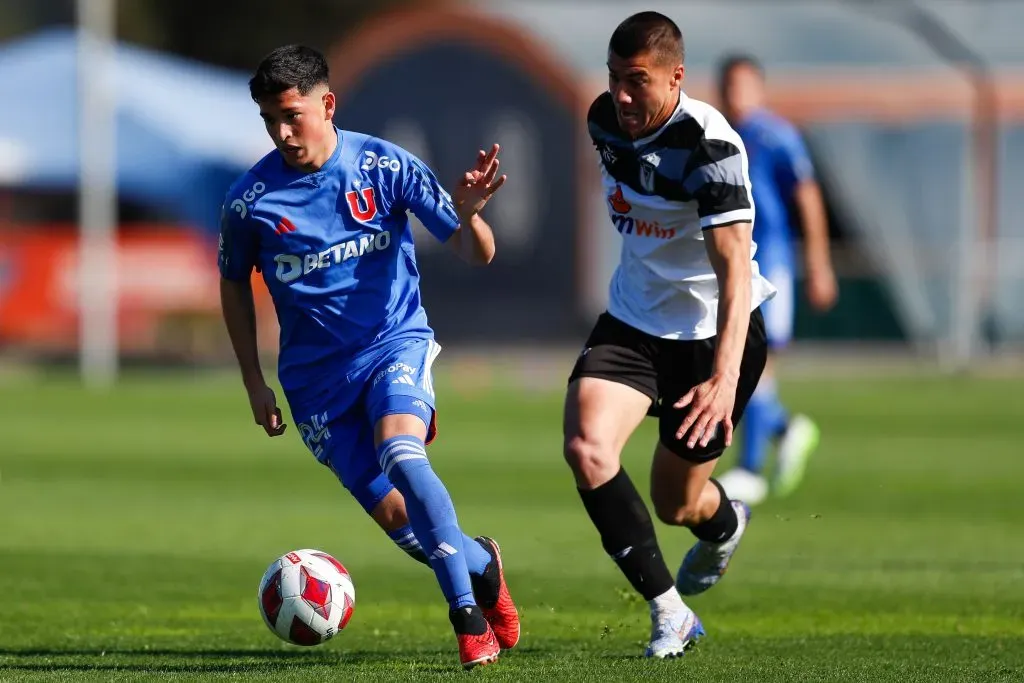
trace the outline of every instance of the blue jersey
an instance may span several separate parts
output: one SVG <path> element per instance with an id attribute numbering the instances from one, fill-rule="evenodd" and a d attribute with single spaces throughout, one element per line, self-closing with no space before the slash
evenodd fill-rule
<path id="1" fill-rule="evenodd" d="M 230 188 L 223 208 L 218 264 L 223 278 L 248 281 L 254 268 L 261 272 L 275 305 L 280 327 L 279 379 L 286 392 L 342 379 L 373 348 L 405 339 L 433 339 L 433 334 L 421 303 L 413 237 L 406 211 L 412 211 L 435 237 L 445 242 L 460 225 L 450 197 L 427 167 L 412 154 L 383 140 L 339 129 L 337 148 L 321 169 L 310 174 L 289 167 L 275 149 Z"/>
<path id="2" fill-rule="evenodd" d="M 753 238 L 758 246 L 756 257 L 759 263 L 770 263 L 791 268 L 793 259 L 793 231 L 792 202 L 797 184 L 814 177 L 814 170 L 808 153 L 799 131 L 792 124 L 769 111 L 763 109 L 755 112 L 733 126 L 744 142 L 749 161 L 749 173 L 756 215 Z"/>

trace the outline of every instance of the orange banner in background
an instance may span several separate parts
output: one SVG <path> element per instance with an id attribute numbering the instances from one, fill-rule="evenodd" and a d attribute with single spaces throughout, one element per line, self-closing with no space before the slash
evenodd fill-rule
<path id="1" fill-rule="evenodd" d="M 162 346 L 160 336 L 171 320 L 180 326 L 204 321 L 220 323 L 219 276 L 216 265 L 216 242 L 191 230 L 177 226 L 133 226 L 118 236 L 113 264 L 118 311 L 119 340 L 124 350 L 142 352 Z M 77 345 L 79 302 L 79 238 L 74 226 L 34 226 L 0 231 L 0 345 L 59 351 L 74 349 Z M 273 318 L 269 296 L 260 276 L 254 276 L 254 291 L 262 319 Z M 263 344 L 276 347 L 276 336 L 261 335 Z"/>

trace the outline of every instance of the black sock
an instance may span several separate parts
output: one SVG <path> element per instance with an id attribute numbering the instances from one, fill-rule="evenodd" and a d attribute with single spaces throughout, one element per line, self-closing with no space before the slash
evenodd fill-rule
<path id="1" fill-rule="evenodd" d="M 700 540 L 715 543 L 723 542 L 731 538 L 738 529 L 738 519 L 735 511 L 725 491 L 718 481 L 712 478 L 710 482 L 717 487 L 720 493 L 721 500 L 718 508 L 711 518 L 691 528 L 691 532 Z"/>
<path id="2" fill-rule="evenodd" d="M 491 561 L 486 566 L 483 573 L 479 575 L 470 574 L 470 578 L 475 598 L 479 606 L 490 609 L 494 607 L 498 600 L 500 588 L 500 577 L 497 560 L 493 550 L 489 544 L 474 539 L 474 541 L 483 547 L 491 557 Z"/>
<path id="3" fill-rule="evenodd" d="M 479 606 L 475 605 L 450 610 L 449 615 L 449 619 L 456 633 L 461 634 L 480 635 L 486 632 L 487 628 L 487 623 Z"/>
<path id="4" fill-rule="evenodd" d="M 630 583 L 647 601 L 664 593 L 673 587 L 674 583 L 657 543 L 654 527 L 647 508 L 624 469 L 620 470 L 610 481 L 592 490 L 577 489 L 591 519 L 600 534 L 604 550 L 611 556 Z"/>

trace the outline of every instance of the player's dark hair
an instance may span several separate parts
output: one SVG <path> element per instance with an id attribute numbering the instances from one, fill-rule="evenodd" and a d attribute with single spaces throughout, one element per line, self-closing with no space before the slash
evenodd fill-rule
<path id="1" fill-rule="evenodd" d="M 628 59 L 643 53 L 650 53 L 656 56 L 660 62 L 683 62 L 685 55 L 684 41 L 680 30 L 676 23 L 666 16 L 655 11 L 645 11 L 633 15 L 624 20 L 614 31 L 609 42 L 609 50 L 617 56 Z"/>
<path id="2" fill-rule="evenodd" d="M 270 53 L 261 61 L 249 82 L 250 93 L 253 100 L 258 102 L 262 98 L 268 95 L 275 95 L 296 87 L 301 95 L 308 95 L 315 87 L 329 84 L 329 71 L 327 61 L 323 54 L 312 48 L 300 45 L 287 45 L 276 49 Z"/>
<path id="3" fill-rule="evenodd" d="M 763 79 L 765 75 L 763 66 L 759 60 L 752 55 L 745 53 L 729 53 L 719 60 L 717 70 L 717 82 L 720 91 L 724 88 L 726 80 L 735 68 L 745 67 L 753 69 Z"/>

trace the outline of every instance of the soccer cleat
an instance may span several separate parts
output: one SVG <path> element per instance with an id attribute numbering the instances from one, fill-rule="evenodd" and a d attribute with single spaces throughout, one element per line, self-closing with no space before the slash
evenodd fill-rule
<path id="1" fill-rule="evenodd" d="M 651 639 L 644 656 L 650 658 L 663 659 L 680 657 L 697 642 L 705 633 L 700 620 L 693 611 L 685 608 L 668 612 L 656 613 L 652 611 L 652 630 Z"/>
<path id="2" fill-rule="evenodd" d="M 818 445 L 820 438 L 820 430 L 812 420 L 804 415 L 794 415 L 789 423 L 778 445 L 777 466 L 771 492 L 776 496 L 784 497 L 789 495 L 798 488 L 804 477 L 807 464 Z"/>
<path id="3" fill-rule="evenodd" d="M 460 660 L 464 669 L 468 670 L 478 666 L 482 666 L 497 662 L 501 649 L 493 631 L 489 625 L 484 634 L 456 634 L 458 642 Z"/>
<path id="4" fill-rule="evenodd" d="M 751 517 L 750 509 L 745 503 L 738 501 L 730 501 L 737 515 L 738 525 L 732 537 L 722 543 L 715 543 L 699 540 L 685 556 L 676 578 L 676 589 L 683 595 L 695 595 L 705 591 L 717 583 L 725 573 L 731 558 L 736 550 Z"/>
<path id="5" fill-rule="evenodd" d="M 481 536 L 474 539 L 493 557 L 482 577 L 472 577 L 475 596 L 485 618 L 491 627 L 499 644 L 502 649 L 511 649 L 519 642 L 521 629 L 520 620 L 516 607 L 511 598 L 504 576 L 500 548 L 492 538 Z"/>
<path id="6" fill-rule="evenodd" d="M 739 500 L 750 506 L 755 506 L 764 501 L 768 494 L 768 484 L 765 478 L 748 470 L 738 467 L 727 471 L 717 479 L 725 491 L 730 500 Z"/>

